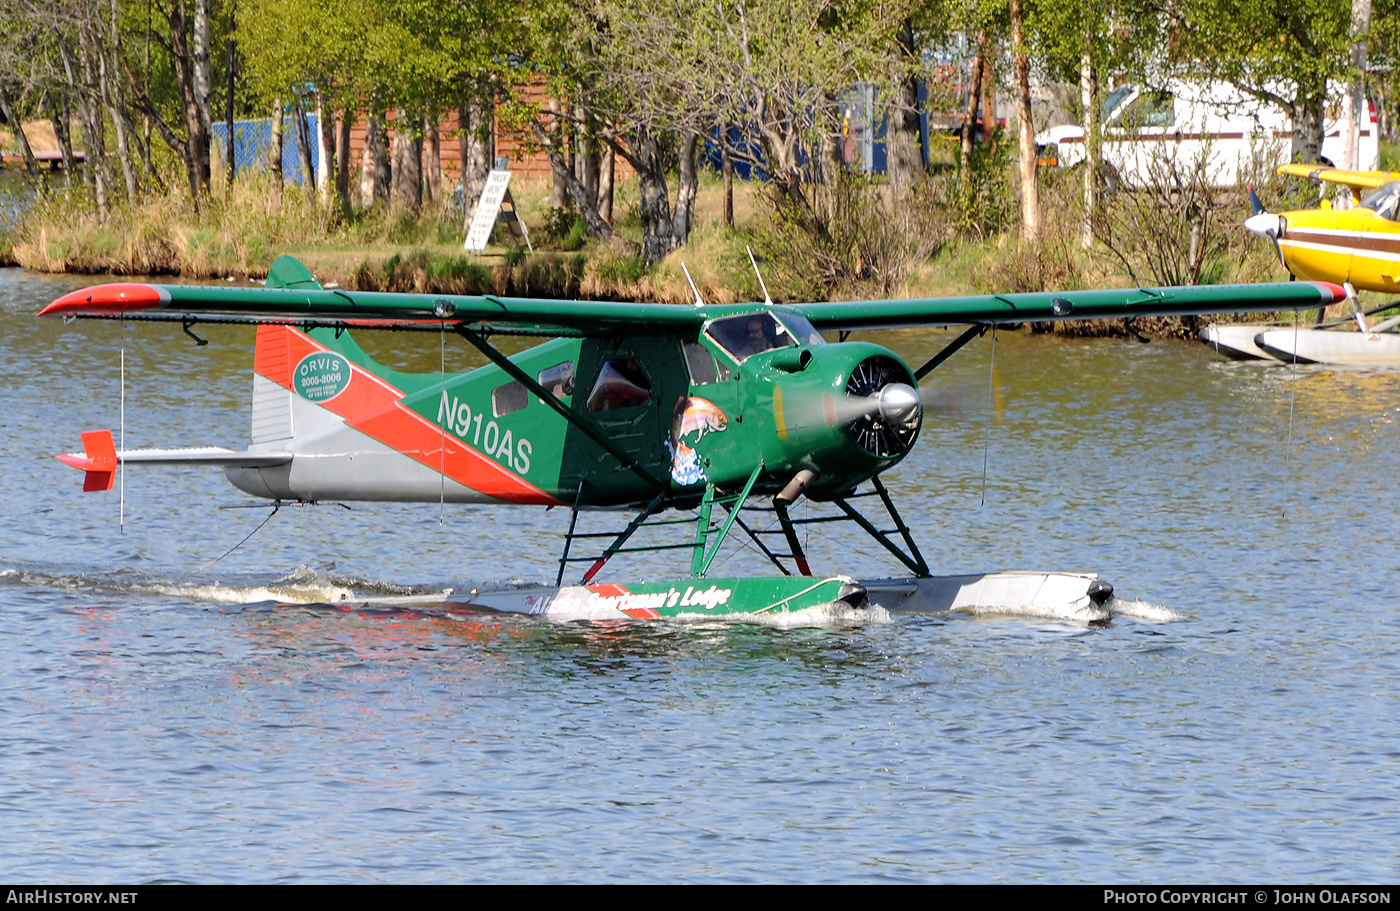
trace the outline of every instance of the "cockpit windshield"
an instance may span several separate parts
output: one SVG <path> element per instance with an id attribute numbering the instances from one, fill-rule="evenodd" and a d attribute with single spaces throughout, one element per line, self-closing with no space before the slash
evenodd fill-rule
<path id="1" fill-rule="evenodd" d="M 810 322 L 796 314 L 782 313 L 781 318 L 770 312 L 764 311 L 718 319 L 709 324 L 706 331 L 710 338 L 739 362 L 761 352 L 798 345 L 809 346 L 824 344 L 825 340 Z"/>
<path id="2" fill-rule="evenodd" d="M 1382 185 L 1363 197 L 1357 207 L 1372 210 L 1379 216 L 1393 221 L 1397 219 L 1397 200 L 1400 196 L 1400 181 L 1391 181 Z"/>
<path id="3" fill-rule="evenodd" d="M 787 329 L 770 312 L 759 312 L 714 320 L 706 330 L 709 336 L 728 353 L 740 362 L 755 354 L 774 349 L 788 347 L 795 343 Z"/>

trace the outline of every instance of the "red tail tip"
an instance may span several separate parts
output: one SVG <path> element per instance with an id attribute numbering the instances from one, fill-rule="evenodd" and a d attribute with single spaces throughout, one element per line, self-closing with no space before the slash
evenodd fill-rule
<path id="1" fill-rule="evenodd" d="M 77 290 L 59 298 L 40 311 L 39 316 L 72 315 L 117 315 L 156 308 L 170 300 L 169 292 L 156 286 L 136 283 L 111 283 Z"/>
<path id="2" fill-rule="evenodd" d="M 55 457 L 74 468 L 85 471 L 84 491 L 111 490 L 114 485 L 114 477 L 118 461 L 113 438 L 110 430 L 88 431 L 81 435 L 84 448 L 84 453 L 60 454 Z"/>

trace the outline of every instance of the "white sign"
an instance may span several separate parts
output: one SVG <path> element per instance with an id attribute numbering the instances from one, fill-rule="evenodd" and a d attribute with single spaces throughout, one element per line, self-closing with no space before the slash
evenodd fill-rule
<path id="1" fill-rule="evenodd" d="M 520 232 L 514 230 L 517 223 L 523 228 L 515 214 L 515 205 L 509 194 L 510 172 L 503 170 L 493 170 L 489 172 L 464 245 L 464 250 L 471 253 L 479 253 L 485 250 L 503 203 L 509 201 L 510 207 L 506 214 L 508 222 L 516 222 L 510 226 L 519 236 Z"/>

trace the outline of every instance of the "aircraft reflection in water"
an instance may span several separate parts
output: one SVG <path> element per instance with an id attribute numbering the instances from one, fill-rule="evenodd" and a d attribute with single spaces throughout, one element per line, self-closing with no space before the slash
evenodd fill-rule
<path id="1" fill-rule="evenodd" d="M 352 292 L 322 289 L 301 264 L 285 256 L 274 264 L 265 289 L 117 284 L 82 289 L 53 302 L 40 315 L 91 318 L 256 324 L 251 446 L 242 452 L 219 449 L 116 451 L 109 431 L 83 433 L 84 453 L 59 457 L 85 472 L 85 489 L 110 489 L 120 463 L 219 465 L 236 487 L 269 501 L 371 500 L 568 506 L 572 512 L 555 587 L 448 595 L 450 603 L 562 617 L 655 617 L 796 610 L 837 601 L 859 608 L 873 595 L 886 607 L 933 610 L 1052 603 L 1102 620 L 1113 588 L 1090 574 L 1033 572 L 934 577 L 879 476 L 912 449 L 924 423 L 918 382 L 959 349 L 996 325 L 1041 321 L 1320 307 L 1344 298 L 1340 286 L 1306 282 L 780 305 L 768 303 L 682 306 Z M 347 329 L 450 332 L 483 353 L 489 365 L 456 375 L 398 372 L 370 359 Z M 904 578 L 859 581 L 843 575 L 814 576 L 798 531 L 809 523 L 838 520 L 854 522 L 911 574 Z M 961 325 L 968 329 L 916 370 L 879 344 L 846 340 L 850 330 Z M 661 582 L 598 582 L 597 575 L 615 554 L 662 547 L 689 553 L 689 576 Z M 730 534 L 745 534 L 782 575 L 710 579 L 708 569 Z M 604 536 L 577 531 L 579 513 L 589 509 L 626 510 L 627 525 Z M 673 545 L 628 546 L 638 528 L 679 524 L 687 539 Z M 495 334 L 544 336 L 546 342 L 507 358 L 490 341 Z M 788 508 L 804 496 L 830 514 L 799 519 Z M 577 585 L 562 584 L 572 563 L 588 564 Z M 858 506 L 869 497 L 884 516 L 872 519 Z M 602 551 L 576 556 L 575 546 L 601 541 Z"/>

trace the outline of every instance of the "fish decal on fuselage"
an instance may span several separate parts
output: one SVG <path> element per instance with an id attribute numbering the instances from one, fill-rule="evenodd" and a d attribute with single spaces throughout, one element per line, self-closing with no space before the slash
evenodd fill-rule
<path id="1" fill-rule="evenodd" d="M 687 486 L 707 481 L 700 458 L 691 445 L 701 439 L 707 433 L 724 431 L 728 425 L 728 418 L 719 407 L 705 398 L 689 396 L 680 396 L 675 407 L 668 443 L 672 459 L 671 475 L 674 482 Z"/>

